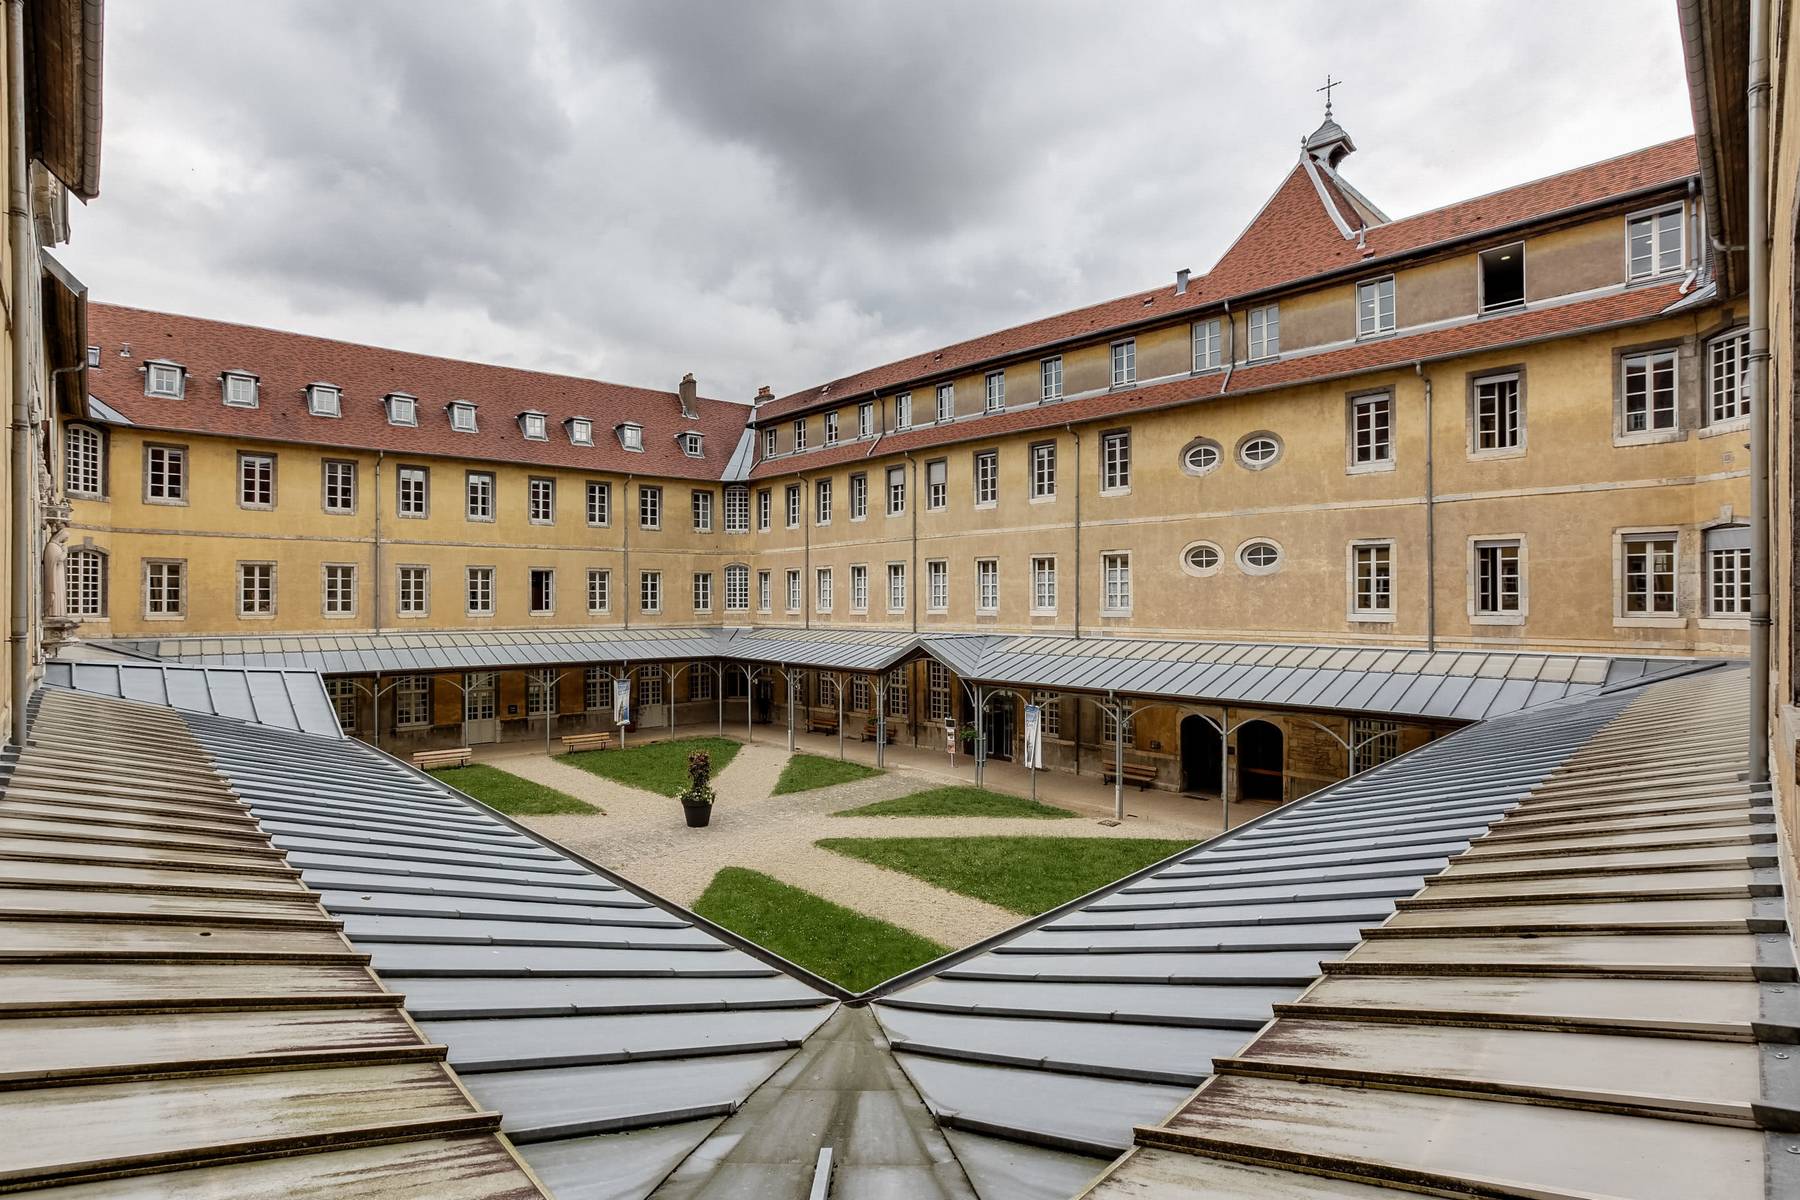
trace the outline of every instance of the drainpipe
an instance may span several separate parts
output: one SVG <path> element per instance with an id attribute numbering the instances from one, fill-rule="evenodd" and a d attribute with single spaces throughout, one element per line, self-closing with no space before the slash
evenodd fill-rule
<path id="1" fill-rule="evenodd" d="M 908 609 L 910 616 L 912 632 L 916 635 L 919 630 L 918 614 L 923 598 L 923 584 L 919 577 L 918 568 L 918 510 L 923 501 L 923 494 L 919 484 L 918 464 L 909 450 L 903 454 L 911 468 L 911 494 L 909 498 L 910 538 L 910 552 Z M 885 473 L 882 484 L 884 507 L 886 500 Z M 885 589 L 886 583 L 883 579 L 882 584 Z"/>
<path id="2" fill-rule="evenodd" d="M 1433 386 L 1431 377 L 1423 372 L 1422 361 L 1415 361 L 1415 373 L 1423 383 L 1425 437 L 1424 490 L 1425 511 L 1427 607 L 1426 612 L 1427 650 L 1435 650 L 1437 629 L 1436 609 L 1437 601 L 1435 582 L 1437 560 L 1435 550 L 1434 453 L 1433 418 Z"/>
<path id="3" fill-rule="evenodd" d="M 10 151 L 8 165 L 8 239 L 11 256 L 12 409 L 11 422 L 12 517 L 11 521 L 12 561 L 10 628 L 12 742 L 22 750 L 26 740 L 31 661 L 30 631 L 34 603 L 33 560 L 37 534 L 37 506 L 33 496 L 31 405 L 31 364 L 24 324 L 32 263 L 30 215 L 25 138 L 24 39 L 23 0 L 7 0 L 6 43 Z"/>
<path id="4" fill-rule="evenodd" d="M 1229 299 L 1224 302 L 1224 317 L 1228 335 L 1227 368 L 1220 389 L 1221 396 L 1228 392 L 1232 375 L 1235 369 L 1236 350 L 1235 345 L 1235 322 L 1231 314 Z"/>
<path id="5" fill-rule="evenodd" d="M 1072 437 L 1075 446 L 1073 475 L 1074 486 L 1073 554 L 1074 558 L 1073 585 L 1073 638 L 1078 641 L 1081 636 L 1080 614 L 1081 604 L 1081 581 L 1084 569 L 1081 559 L 1080 539 L 1081 527 L 1081 438 L 1071 423 L 1065 423 L 1065 429 Z M 1077 760 L 1079 755 L 1079 747 L 1077 747 Z"/>
<path id="6" fill-rule="evenodd" d="M 618 592 L 624 629 L 630 629 L 630 593 L 629 564 L 630 554 L 629 487 L 635 479 L 635 474 L 629 474 L 620 489 L 620 502 L 618 510 L 622 532 L 622 558 L 620 586 Z M 623 734 L 621 734 L 621 748 L 623 748 Z"/>
<path id="7" fill-rule="evenodd" d="M 382 632 L 382 571 L 381 550 L 382 544 L 381 477 L 385 451 L 378 451 L 374 467 L 374 523 L 372 557 L 373 589 L 372 593 L 373 609 L 373 632 L 378 633 Z"/>
<path id="8" fill-rule="evenodd" d="M 1751 417 L 1751 592 L 1750 633 L 1749 780 L 1756 785 L 1769 780 L 1770 596 L 1768 578 L 1769 550 L 1769 485 L 1770 453 L 1768 433 L 1769 303 L 1767 212 L 1769 75 L 1767 54 L 1768 0 L 1750 0 L 1748 112 L 1748 275 L 1749 337 L 1747 387 Z"/>
<path id="9" fill-rule="evenodd" d="M 813 480 L 801 473 L 798 477 L 801 484 L 800 511 L 803 534 L 803 564 L 800 597 L 803 629 L 810 629 L 811 608 L 808 603 L 811 588 L 810 545 L 810 534 L 814 513 L 811 506 L 814 501 L 812 493 Z"/>

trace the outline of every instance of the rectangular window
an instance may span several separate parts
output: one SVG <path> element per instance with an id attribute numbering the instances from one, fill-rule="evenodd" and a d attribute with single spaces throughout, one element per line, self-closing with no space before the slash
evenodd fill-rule
<path id="1" fill-rule="evenodd" d="M 1196 372 L 1215 369 L 1222 365 L 1222 323 L 1219 318 L 1195 322 L 1192 327 L 1192 369 Z"/>
<path id="2" fill-rule="evenodd" d="M 161 363 L 151 363 L 146 366 L 145 394 L 151 397 L 180 399 L 183 395 L 185 370 L 173 364 Z"/>
<path id="3" fill-rule="evenodd" d="M 589 712 L 610 708 L 612 697 L 611 675 L 605 668 L 595 667 L 586 667 L 583 674 L 584 708 Z"/>
<path id="4" fill-rule="evenodd" d="M 836 445 L 838 440 L 839 424 L 839 414 L 835 411 L 825 413 L 824 422 L 824 444 L 828 447 Z"/>
<path id="5" fill-rule="evenodd" d="M 911 403 L 911 396 L 909 392 L 896 395 L 893 402 L 895 429 L 902 430 L 910 428 L 912 424 Z"/>
<path id="6" fill-rule="evenodd" d="M 495 477 L 491 472 L 469 472 L 466 477 L 466 520 L 490 522 L 495 519 L 494 497 L 495 493 Z"/>
<path id="7" fill-rule="evenodd" d="M 661 611 L 662 603 L 662 586 L 661 573 L 656 571 L 640 572 L 640 610 L 645 613 L 657 613 Z"/>
<path id="8" fill-rule="evenodd" d="M 541 477 L 531 477 L 528 482 L 528 519 L 531 524 L 540 525 L 549 525 L 554 523 L 554 480 Z"/>
<path id="9" fill-rule="evenodd" d="M 777 444 L 778 432 L 774 427 L 764 429 L 764 458 L 771 458 L 777 455 Z"/>
<path id="10" fill-rule="evenodd" d="M 801 571 L 794 569 L 789 569 L 785 575 L 786 593 L 786 610 L 791 613 L 800 611 L 802 604 L 802 584 Z"/>
<path id="11" fill-rule="evenodd" d="M 522 436 L 528 440 L 541 441 L 548 441 L 546 414 L 539 412 L 526 412 L 521 415 Z"/>
<path id="12" fill-rule="evenodd" d="M 471 567 L 466 569 L 466 611 L 469 616 L 491 616 L 494 612 L 494 567 Z"/>
<path id="13" fill-rule="evenodd" d="M 859 674 L 852 676 L 849 703 L 851 711 L 866 713 L 871 711 L 871 689 L 868 676 Z"/>
<path id="14" fill-rule="evenodd" d="M 794 450 L 804 450 L 807 445 L 807 428 L 805 419 L 801 418 L 794 421 L 793 425 L 794 445 Z"/>
<path id="15" fill-rule="evenodd" d="M 815 573 L 815 594 L 816 610 L 821 613 L 830 613 L 834 606 L 834 576 L 831 568 L 816 568 Z"/>
<path id="16" fill-rule="evenodd" d="M 1708 348 L 1708 395 L 1707 418 L 1710 425 L 1749 417 L 1749 397 L 1747 387 L 1747 360 L 1749 340 L 1747 332 L 1736 332 L 1713 339 Z"/>
<path id="17" fill-rule="evenodd" d="M 947 461 L 942 459 L 926 462 L 926 484 L 925 507 L 928 511 L 938 511 L 944 509 L 947 503 Z"/>
<path id="18" fill-rule="evenodd" d="M 1674 534 L 1629 535 L 1623 542 L 1623 611 L 1629 616 L 1676 614 L 1676 556 L 1678 537 Z"/>
<path id="19" fill-rule="evenodd" d="M 771 609 L 771 572 L 767 570 L 758 570 L 757 575 L 757 581 L 758 611 L 768 613 Z"/>
<path id="20" fill-rule="evenodd" d="M 153 503 L 186 503 L 186 448 L 150 445 L 146 447 L 146 500 Z M 96 478 L 96 495 L 98 483 Z"/>
<path id="21" fill-rule="evenodd" d="M 726 533 L 744 533 L 749 531 L 749 490 L 742 486 L 730 486 L 725 489 L 725 511 L 724 516 Z"/>
<path id="22" fill-rule="evenodd" d="M 1474 448 L 1479 452 L 1512 450 L 1521 447 L 1523 429 L 1519 376 L 1515 373 L 1478 378 L 1474 384 L 1475 421 Z"/>
<path id="23" fill-rule="evenodd" d="M 690 701 L 704 701 L 714 699 L 716 678 L 711 663 L 695 661 L 689 664 L 687 673 L 688 687 L 688 697 Z"/>
<path id="24" fill-rule="evenodd" d="M 989 413 L 1002 411 L 1006 408 L 1005 393 L 1005 376 L 1003 371 L 993 371 L 986 374 L 984 380 L 984 412 Z"/>
<path id="25" fill-rule="evenodd" d="M 586 486 L 586 501 L 587 525 L 601 527 L 610 525 L 610 483 L 598 481 L 589 481 Z"/>
<path id="26" fill-rule="evenodd" d="M 1351 428 L 1352 436 L 1351 461 L 1353 466 L 1371 466 L 1393 463 L 1392 424 L 1392 399 L 1389 393 L 1372 394 L 1351 399 Z"/>
<path id="27" fill-rule="evenodd" d="M 474 433 L 478 431 L 476 408 L 472 403 L 454 402 L 449 406 L 451 426 L 454 431 L 464 433 Z"/>
<path id="28" fill-rule="evenodd" d="M 186 563 L 178 560 L 147 560 L 145 564 L 145 609 L 147 617 L 160 618 L 185 616 L 186 576 Z"/>
<path id="29" fill-rule="evenodd" d="M 1030 448 L 1031 464 L 1031 498 L 1035 500 L 1053 498 L 1056 493 L 1057 456 L 1055 443 L 1036 443 Z"/>
<path id="30" fill-rule="evenodd" d="M 104 439 L 99 431 L 85 425 L 69 425 L 65 431 L 65 491 L 72 496 L 98 498 L 103 495 L 104 478 L 103 455 Z"/>
<path id="31" fill-rule="evenodd" d="M 274 508 L 275 496 L 275 459 L 272 455 L 239 453 L 239 503 L 242 508 L 268 510 Z"/>
<path id="32" fill-rule="evenodd" d="M 906 505 L 906 485 L 904 468 L 900 466 L 888 467 L 886 480 L 887 492 L 887 514 L 891 516 L 904 514 Z"/>
<path id="33" fill-rule="evenodd" d="M 1382 765 L 1400 755 L 1400 727 L 1397 722 L 1371 718 L 1353 718 L 1351 725 L 1350 772 L 1354 774 Z"/>
<path id="34" fill-rule="evenodd" d="M 1136 382 L 1135 350 L 1135 340 L 1127 339 L 1111 344 L 1111 386 L 1116 388 L 1131 385 Z"/>
<path id="35" fill-rule="evenodd" d="M 1482 252 L 1479 256 L 1480 310 L 1485 313 L 1523 307 L 1525 300 L 1524 243 L 1514 243 Z"/>
<path id="36" fill-rule="evenodd" d="M 741 564 L 727 565 L 725 572 L 725 606 L 728 611 L 742 612 L 748 610 L 750 605 L 749 568 Z"/>
<path id="37" fill-rule="evenodd" d="M 84 548 L 70 552 L 65 563 L 66 604 L 68 615 L 75 617 L 103 617 L 107 615 L 107 557 L 99 551 Z"/>
<path id="38" fill-rule="evenodd" d="M 1633 433 L 1676 429 L 1678 421 L 1677 396 L 1677 351 L 1670 349 L 1626 356 L 1622 359 L 1624 426 L 1625 433 Z"/>
<path id="39" fill-rule="evenodd" d="M 397 514 L 404 518 L 422 519 L 428 516 L 428 468 L 402 465 L 397 471 Z"/>
<path id="40" fill-rule="evenodd" d="M 910 711 L 910 698 L 906 668 L 895 668 L 889 672 L 886 711 L 888 717 L 906 717 Z"/>
<path id="41" fill-rule="evenodd" d="M 527 670 L 526 711 L 527 718 L 554 715 L 556 709 L 557 673 L 554 668 L 539 668 Z"/>
<path id="42" fill-rule="evenodd" d="M 643 449 L 642 427 L 636 423 L 624 422 L 615 427 L 616 435 L 621 446 L 626 452 L 641 453 Z"/>
<path id="43" fill-rule="evenodd" d="M 906 605 L 906 583 L 905 568 L 903 564 L 893 563 L 887 565 L 888 605 L 889 612 L 904 612 Z"/>
<path id="44" fill-rule="evenodd" d="M 1046 403 L 1058 401 L 1064 397 L 1063 374 L 1063 360 L 1060 355 L 1040 360 L 1041 401 Z"/>
<path id="45" fill-rule="evenodd" d="M 275 610 L 275 563 L 239 563 L 239 597 L 238 612 L 240 616 L 261 616 L 272 615 Z"/>
<path id="46" fill-rule="evenodd" d="M 948 607 L 948 593 L 947 560 L 935 559 L 926 561 L 927 577 L 926 609 L 931 612 L 945 612 Z"/>
<path id="47" fill-rule="evenodd" d="M 976 564 L 976 607 L 978 612 L 993 613 L 998 611 L 999 591 L 998 562 L 994 559 L 977 559 Z"/>
<path id="48" fill-rule="evenodd" d="M 1714 531 L 1708 531 L 1705 567 L 1708 615 L 1716 617 L 1730 617 L 1747 616 L 1750 611 L 1750 549 L 1748 545 L 1714 545 Z M 1719 533 L 1734 532 L 1748 537 L 1746 527 L 1726 527 Z"/>
<path id="49" fill-rule="evenodd" d="M 643 705 L 660 705 L 664 703 L 665 685 L 665 674 L 663 668 L 656 666 L 648 666 L 639 669 L 638 682 L 639 703 Z"/>
<path id="50" fill-rule="evenodd" d="M 850 567 L 851 593 L 851 607 L 854 612 L 866 612 L 868 605 L 868 567 L 864 564 L 857 564 Z"/>
<path id="51" fill-rule="evenodd" d="M 662 487 L 639 485 L 640 528 L 646 530 L 660 530 L 662 525 Z"/>
<path id="52" fill-rule="evenodd" d="M 692 578 L 692 593 L 694 612 L 705 613 L 712 611 L 713 575 L 708 572 L 696 572 Z"/>
<path id="53" fill-rule="evenodd" d="M 1061 739 L 1061 698 L 1057 693 L 1044 691 L 1032 692 L 1031 703 L 1040 708 L 1040 728 L 1043 737 L 1047 739 Z"/>
<path id="54" fill-rule="evenodd" d="M 401 676 L 395 683 L 394 694 L 394 718 L 396 729 L 425 728 L 432 724 L 432 700 L 431 677 L 426 675 Z"/>
<path id="55" fill-rule="evenodd" d="M 828 525 L 832 515 L 832 481 L 827 478 L 815 481 L 815 522 L 819 525 Z"/>
<path id="56" fill-rule="evenodd" d="M 801 489 L 799 484 L 788 484 L 785 489 L 784 495 L 785 505 L 785 524 L 787 528 L 796 528 L 800 525 L 801 517 Z"/>
<path id="57" fill-rule="evenodd" d="M 1480 616 L 1508 616 L 1521 612 L 1521 545 L 1517 540 L 1498 540 L 1475 543 L 1476 573 L 1475 613 Z"/>
<path id="58" fill-rule="evenodd" d="M 1271 304 L 1250 309 L 1248 316 L 1248 361 L 1278 356 L 1280 352 L 1280 317 L 1278 304 Z"/>
<path id="59" fill-rule="evenodd" d="M 1103 608 L 1106 612 L 1116 614 L 1130 613 L 1132 602 L 1130 552 L 1110 552 L 1102 555 Z"/>
<path id="60" fill-rule="evenodd" d="M 1102 491 L 1123 491 L 1129 489 L 1131 482 L 1131 465 L 1130 436 L 1128 431 L 1113 431 L 1102 435 L 1100 446 L 1102 483 Z"/>
<path id="61" fill-rule="evenodd" d="M 529 573 L 529 610 L 532 615 L 549 615 L 555 611 L 555 571 L 549 568 L 532 568 Z"/>
<path id="62" fill-rule="evenodd" d="M 858 406 L 858 437 L 867 438 L 874 435 L 874 406 L 872 402 L 864 402 Z"/>
<path id="63" fill-rule="evenodd" d="M 1054 615 L 1058 604 L 1057 591 L 1056 558 L 1048 556 L 1040 556 L 1031 558 L 1032 596 L 1032 615 Z"/>
<path id="64" fill-rule="evenodd" d="M 692 527 L 694 532 L 703 533 L 711 533 L 713 526 L 713 509 L 714 497 L 712 491 L 697 489 L 691 493 Z"/>
<path id="65" fill-rule="evenodd" d="M 588 608 L 590 615 L 599 615 L 610 611 L 610 571 L 606 569 L 589 569 L 587 573 Z"/>
<path id="66" fill-rule="evenodd" d="M 356 462 L 340 462 L 327 458 L 323 465 L 326 472 L 326 513 L 356 513 Z"/>
<path id="67" fill-rule="evenodd" d="M 1393 611 L 1392 581 L 1392 548 L 1389 544 L 1352 545 L 1353 597 L 1353 612 L 1357 615 L 1391 616 Z"/>
<path id="68" fill-rule="evenodd" d="M 1390 276 L 1384 278 L 1360 283 L 1357 288 L 1358 338 L 1365 338 L 1393 332 L 1396 326 L 1394 278 Z"/>
<path id="69" fill-rule="evenodd" d="M 415 397 L 401 393 L 393 393 L 386 397 L 389 424 L 400 426 L 416 426 L 417 422 L 416 410 L 417 402 Z"/>
<path id="70" fill-rule="evenodd" d="M 767 532 L 771 529 L 772 519 L 772 497 L 771 490 L 766 488 L 758 490 L 757 497 L 757 527 L 760 532 Z"/>
<path id="71" fill-rule="evenodd" d="M 865 472 L 851 475 L 849 480 L 850 496 L 850 515 L 852 520 L 862 520 L 866 518 L 868 509 L 868 480 Z"/>
<path id="72" fill-rule="evenodd" d="M 307 388 L 308 408 L 311 415 L 335 418 L 341 416 L 341 392 L 337 387 L 327 384 L 313 384 Z"/>
<path id="73" fill-rule="evenodd" d="M 1627 223 L 1629 276 L 1633 280 L 1648 279 L 1681 270 L 1684 263 L 1683 242 L 1683 207 L 1678 204 L 1665 209 L 1631 218 Z"/>
<path id="74" fill-rule="evenodd" d="M 226 373 L 223 376 L 223 400 L 225 405 L 233 407 L 250 408 L 258 407 L 258 396 L 257 377 L 245 374 Z"/>
<path id="75" fill-rule="evenodd" d="M 927 661 L 927 716 L 930 721 L 948 720 L 952 712 L 949 670 L 937 661 Z"/>
<path id="76" fill-rule="evenodd" d="M 581 446 L 593 446 L 593 426 L 591 420 L 584 418 L 570 418 L 567 423 L 566 430 L 571 444 Z"/>
<path id="77" fill-rule="evenodd" d="M 356 727 L 357 685 L 352 679 L 334 678 L 325 680 L 328 696 L 332 704 L 334 713 L 342 731 L 348 733 L 354 732 Z"/>
<path id="78" fill-rule="evenodd" d="M 998 494 L 998 452 L 989 450 L 977 453 L 974 457 L 974 478 L 975 502 L 978 507 L 997 504 Z"/>
<path id="79" fill-rule="evenodd" d="M 429 605 L 429 568 L 425 566 L 402 566 L 398 568 L 397 591 L 397 611 L 400 615 L 419 616 L 427 614 Z"/>
<path id="80" fill-rule="evenodd" d="M 935 395 L 935 418 L 938 423 L 950 422 L 954 416 L 954 385 L 950 383 L 937 385 Z"/>

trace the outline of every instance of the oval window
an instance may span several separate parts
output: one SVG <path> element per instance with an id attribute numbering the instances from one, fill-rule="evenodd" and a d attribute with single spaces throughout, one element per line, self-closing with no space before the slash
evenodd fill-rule
<path id="1" fill-rule="evenodd" d="M 1219 444 L 1209 439 L 1201 438 L 1193 441 L 1184 450 L 1182 456 L 1182 469 L 1190 474 L 1201 475 L 1211 471 L 1218 465 L 1221 457 Z"/>
<path id="2" fill-rule="evenodd" d="M 1247 571 L 1254 573 L 1266 573 L 1272 571 L 1278 567 L 1281 557 L 1280 549 L 1275 543 L 1265 540 L 1255 540 L 1241 545 L 1238 555 L 1240 565 Z"/>
<path id="3" fill-rule="evenodd" d="M 1246 440 L 1240 447 L 1239 455 L 1244 464 L 1254 469 L 1265 467 L 1273 463 L 1280 453 L 1280 443 L 1274 437 L 1266 435 L 1257 435 Z"/>
<path id="4" fill-rule="evenodd" d="M 1185 548 L 1182 555 L 1182 567 L 1187 573 L 1195 575 L 1210 575 L 1216 571 L 1222 559 L 1222 554 L 1218 546 L 1212 543 L 1203 541 L 1194 543 Z"/>

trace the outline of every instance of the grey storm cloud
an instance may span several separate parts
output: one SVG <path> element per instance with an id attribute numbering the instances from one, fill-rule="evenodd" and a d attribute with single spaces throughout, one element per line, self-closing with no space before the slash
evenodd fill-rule
<path id="1" fill-rule="evenodd" d="M 1403 214 L 1682 134 L 1689 128 L 1675 18 L 1664 1 L 1397 3 L 1374 12 L 1318 2 L 1229 7 L 1160 0 L 1121 5 L 1060 0 L 764 2 L 409 0 L 166 0 L 109 7 L 102 198 L 77 216 L 67 259 L 100 299 L 667 388 L 691 369 L 707 394 L 742 400 L 766 383 L 785 393 L 864 366 L 1166 280 L 1180 266 L 1204 271 L 1252 216 L 1320 117 L 1316 85 L 1327 70 L 1348 79 L 1336 111 L 1363 149 L 1345 169 L 1389 213 Z"/>

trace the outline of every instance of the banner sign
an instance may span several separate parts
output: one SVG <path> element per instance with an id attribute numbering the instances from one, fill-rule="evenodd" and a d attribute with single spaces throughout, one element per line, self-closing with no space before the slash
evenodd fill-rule
<path id="1" fill-rule="evenodd" d="M 955 719 L 946 719 L 944 723 L 945 743 L 951 763 L 955 763 L 959 736 L 959 732 Z"/>
<path id="2" fill-rule="evenodd" d="M 628 677 L 614 678 L 614 693 L 613 704 L 615 725 L 622 727 L 631 723 L 630 681 Z"/>
<path id="3" fill-rule="evenodd" d="M 1027 768 L 1034 770 L 1043 770 L 1041 707 L 1035 704 L 1027 704 L 1024 708 L 1023 752 L 1024 764 Z"/>

